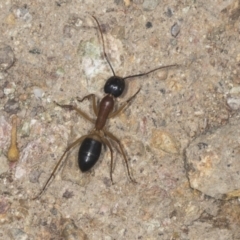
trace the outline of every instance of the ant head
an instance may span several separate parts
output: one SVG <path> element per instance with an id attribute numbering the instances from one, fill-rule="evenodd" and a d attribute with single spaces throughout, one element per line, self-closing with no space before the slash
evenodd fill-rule
<path id="1" fill-rule="evenodd" d="M 106 94 L 110 94 L 114 96 L 116 98 L 120 96 L 123 92 L 125 88 L 125 83 L 124 78 L 123 78 L 116 76 L 111 76 L 106 82 L 104 87 L 104 91 Z"/>

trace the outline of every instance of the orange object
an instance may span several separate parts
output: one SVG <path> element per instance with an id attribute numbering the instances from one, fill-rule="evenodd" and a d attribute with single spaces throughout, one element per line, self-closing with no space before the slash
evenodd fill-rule
<path id="1" fill-rule="evenodd" d="M 9 161 L 17 161 L 19 158 L 19 150 L 17 146 L 17 117 L 15 114 L 12 118 L 12 124 L 11 137 L 11 141 L 7 156 Z"/>

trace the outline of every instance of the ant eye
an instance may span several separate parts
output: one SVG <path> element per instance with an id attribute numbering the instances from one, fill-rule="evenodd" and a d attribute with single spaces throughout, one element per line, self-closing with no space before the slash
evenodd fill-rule
<path id="1" fill-rule="evenodd" d="M 113 76 L 109 78 L 105 84 L 104 88 L 104 92 L 107 94 L 110 94 L 116 98 L 120 96 L 123 92 L 125 88 L 125 82 L 123 78 L 115 76 Z"/>

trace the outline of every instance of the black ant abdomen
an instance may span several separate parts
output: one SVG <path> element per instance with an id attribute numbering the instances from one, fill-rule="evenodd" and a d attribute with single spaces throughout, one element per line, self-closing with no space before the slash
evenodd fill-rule
<path id="1" fill-rule="evenodd" d="M 79 167 L 82 172 L 85 172 L 89 170 L 95 165 L 98 160 L 100 156 L 102 147 L 102 143 L 92 137 L 90 138 L 85 138 L 82 143 L 79 149 L 78 158 L 78 163 Z"/>

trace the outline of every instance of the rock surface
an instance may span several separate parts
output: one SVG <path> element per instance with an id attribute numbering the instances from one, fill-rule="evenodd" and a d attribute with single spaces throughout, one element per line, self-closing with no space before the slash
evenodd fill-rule
<path id="1" fill-rule="evenodd" d="M 0 161 L 0 239 L 58 240 L 67 239 L 111 240 L 116 239 L 182 239 L 187 240 L 200 239 L 240 239 L 239 175 L 238 152 L 239 135 L 240 64 L 239 29 L 240 6 L 238 0 L 214 1 L 134 0 L 95 1 L 91 0 L 21 1 L 13 0 L 0 2 Z M 92 15 L 97 18 L 102 29 L 106 53 L 116 75 L 124 77 L 147 72 L 160 66 L 177 65 L 156 71 L 144 76 L 126 79 L 126 92 L 116 100 L 116 108 L 141 89 L 141 90 L 125 110 L 107 122 L 106 129 L 117 137 L 123 145 L 129 164 L 130 171 L 137 183 L 129 182 L 125 161 L 117 144 L 111 142 L 113 150 L 113 186 L 110 179 L 110 150 L 103 147 L 100 159 L 89 173 L 81 173 L 77 164 L 78 146 L 68 152 L 41 197 L 33 199 L 42 189 L 67 146 L 82 136 L 90 133 L 94 126 L 91 122 L 85 121 L 77 112 L 60 108 L 54 102 L 74 105 L 95 119 L 92 102 L 87 100 L 80 103 L 77 99 L 94 93 L 99 100 L 104 96 L 103 85 L 113 74 L 104 56 L 101 36 Z M 11 131 L 11 118 L 14 113 L 18 116 L 17 135 L 20 157 L 17 162 L 9 163 L 6 156 L 9 148 Z"/>
<path id="2" fill-rule="evenodd" d="M 234 126 L 230 124 L 211 132 L 201 136 L 195 139 L 186 150 L 186 159 L 189 179 L 191 187 L 200 191 L 205 194 L 215 198 L 223 199 L 223 195 L 232 192 L 237 189 L 240 189 L 240 161 L 239 163 L 240 155 L 240 130 L 238 120 Z"/>

